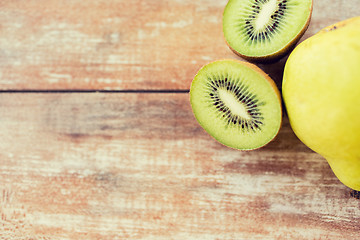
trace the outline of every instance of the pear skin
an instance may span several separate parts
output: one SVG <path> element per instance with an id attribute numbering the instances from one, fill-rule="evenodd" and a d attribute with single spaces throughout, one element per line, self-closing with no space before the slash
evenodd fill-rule
<path id="1" fill-rule="evenodd" d="M 360 40 L 360 15 L 325 28 L 318 33 L 299 44 L 290 55 L 285 65 L 282 90 L 283 98 L 291 126 L 298 138 L 311 149 L 326 158 L 331 168 L 339 180 L 350 188 L 360 191 Z"/>

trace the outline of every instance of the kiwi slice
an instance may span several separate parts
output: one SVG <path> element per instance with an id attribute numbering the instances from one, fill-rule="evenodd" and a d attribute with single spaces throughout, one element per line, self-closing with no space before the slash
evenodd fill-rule
<path id="1" fill-rule="evenodd" d="M 273 80 L 254 64 L 237 60 L 225 59 L 212 62 L 202 67 L 193 79 L 190 89 L 190 101 L 194 115 L 201 126 L 214 138 L 221 143 L 229 147 L 242 150 L 250 150 L 262 147 L 274 139 L 280 128 L 282 120 L 282 110 L 281 99 L 279 91 Z"/>
<path id="2" fill-rule="evenodd" d="M 306 30 L 310 22 L 312 10 L 312 0 L 229 0 L 223 12 L 223 31 L 225 39 L 230 49 L 243 58 L 255 62 L 272 62 L 277 60 L 284 56 L 299 40 Z"/>

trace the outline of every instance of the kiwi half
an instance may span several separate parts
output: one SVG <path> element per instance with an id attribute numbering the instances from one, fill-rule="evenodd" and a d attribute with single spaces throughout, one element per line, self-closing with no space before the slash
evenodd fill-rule
<path id="1" fill-rule="evenodd" d="M 284 56 L 299 40 L 306 30 L 310 22 L 312 11 L 312 0 L 229 0 L 223 12 L 223 31 L 226 42 L 232 51 L 247 60 L 255 62 L 272 62 L 277 60 Z"/>
<path id="2" fill-rule="evenodd" d="M 193 79 L 190 89 L 190 101 L 194 115 L 201 126 L 214 138 L 221 143 L 229 147 L 242 150 L 250 150 L 262 147 L 274 139 L 280 128 L 282 120 L 282 112 L 281 99 L 279 91 L 273 80 L 254 64 L 237 60 L 224 59 L 212 62 L 202 67 Z"/>

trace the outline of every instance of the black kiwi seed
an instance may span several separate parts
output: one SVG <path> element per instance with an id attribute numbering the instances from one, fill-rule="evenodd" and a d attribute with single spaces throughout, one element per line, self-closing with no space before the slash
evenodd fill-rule
<path id="1" fill-rule="evenodd" d="M 253 131 L 257 130 L 261 130 L 261 125 L 263 125 L 262 118 L 263 120 L 262 114 L 260 111 L 259 107 L 265 103 L 259 101 L 256 96 L 249 91 L 247 86 L 241 83 L 234 81 L 230 78 L 216 78 L 218 79 L 209 81 L 208 88 L 209 101 L 215 108 L 219 112 L 219 116 L 225 119 L 225 121 L 228 125 L 237 126 L 244 130 L 249 130 Z M 246 119 L 238 115 L 233 114 L 230 109 L 221 99 L 218 90 L 221 88 L 234 93 L 237 100 L 242 103 L 245 107 L 251 119 Z"/>

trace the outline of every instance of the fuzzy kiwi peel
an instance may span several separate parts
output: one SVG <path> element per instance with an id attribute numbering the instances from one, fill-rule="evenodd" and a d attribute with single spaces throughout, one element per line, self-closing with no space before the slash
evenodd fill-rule
<path id="1" fill-rule="evenodd" d="M 200 69 L 192 81 L 190 89 L 190 101 L 193 113 L 197 121 L 205 131 L 219 142 L 228 147 L 241 150 L 250 150 L 257 149 L 266 145 L 276 137 L 280 129 L 282 121 L 282 114 L 281 95 L 276 85 L 272 79 L 254 64 L 242 61 L 231 59 L 224 59 L 208 63 Z"/>
<path id="2" fill-rule="evenodd" d="M 313 4 L 313 0 L 229 0 L 223 12 L 223 35 L 227 44 L 231 50 L 239 56 L 251 62 L 270 63 L 278 60 L 283 57 L 292 50 L 308 28 L 311 18 Z"/>

